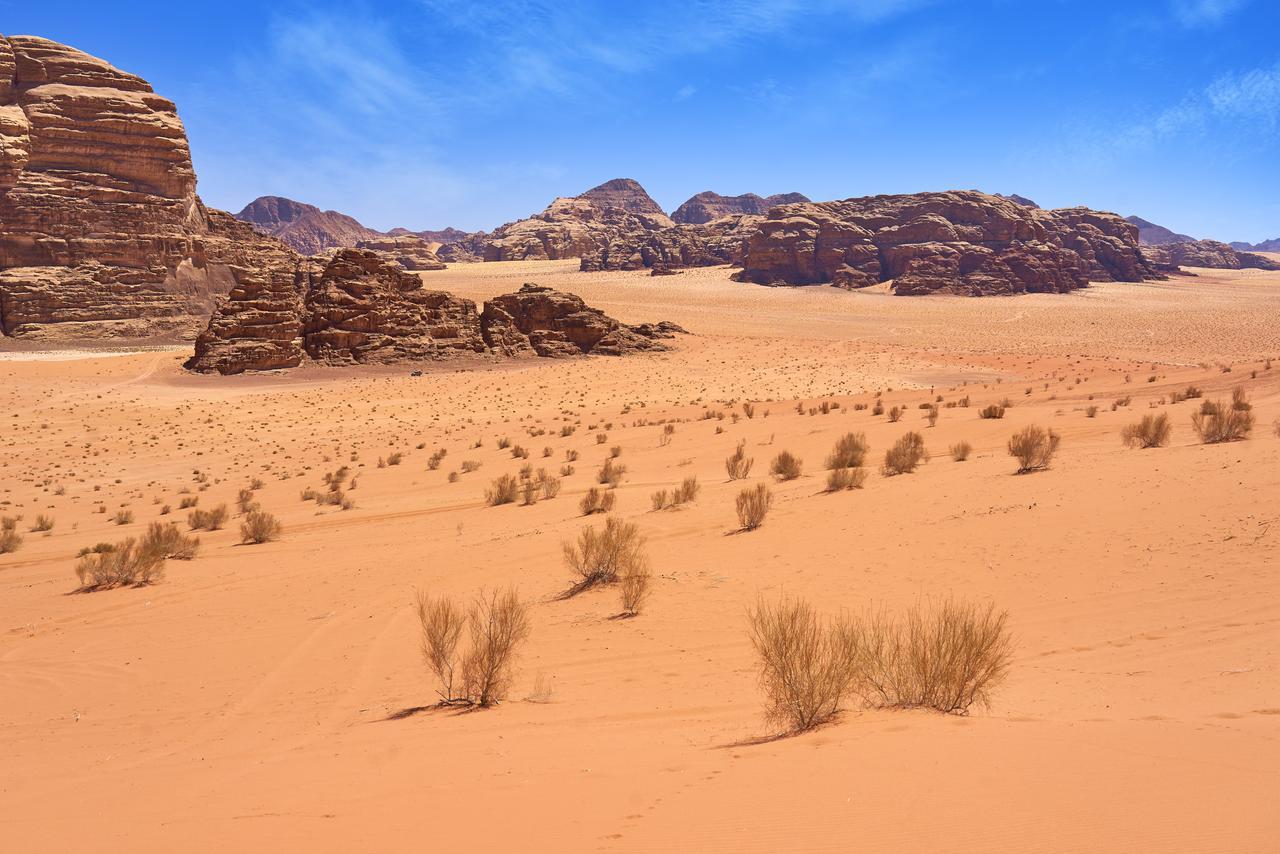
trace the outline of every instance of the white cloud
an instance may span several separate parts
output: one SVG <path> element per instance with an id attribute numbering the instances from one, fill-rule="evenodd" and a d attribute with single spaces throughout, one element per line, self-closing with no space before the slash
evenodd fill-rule
<path id="1" fill-rule="evenodd" d="M 1175 17 L 1184 27 L 1197 27 L 1216 24 L 1248 4 L 1251 0 L 1174 0 L 1173 9 Z"/>

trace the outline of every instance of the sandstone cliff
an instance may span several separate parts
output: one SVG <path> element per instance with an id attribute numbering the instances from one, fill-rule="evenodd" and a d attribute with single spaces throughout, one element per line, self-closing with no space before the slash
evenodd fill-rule
<path id="1" fill-rule="evenodd" d="M 1047 211 L 1032 208 L 975 190 L 868 197 L 834 202 L 785 205 L 773 209 L 750 236 L 739 280 L 765 284 L 832 284 L 853 289 L 892 280 L 894 292 L 903 295 L 942 293 L 969 295 L 1010 294 L 1041 291 L 1064 292 L 1087 286 L 1089 281 L 1137 281 L 1158 276 L 1137 247 L 1137 229 L 1116 216 L 1080 208 Z"/>
<path id="2" fill-rule="evenodd" d="M 480 312 L 472 301 L 424 287 L 422 279 L 372 250 L 339 249 L 321 271 L 315 258 L 300 259 L 291 271 L 278 267 L 241 278 L 197 340 L 193 357 L 185 365 L 193 371 L 226 374 L 296 367 L 308 361 L 323 365 L 372 364 L 443 360 L 467 354 L 521 355 L 556 357 L 587 354 L 616 355 L 666 348 L 659 340 L 683 331 L 670 324 L 627 326 L 584 304 L 580 298 L 528 283 L 520 291 L 488 301 Z"/>
<path id="3" fill-rule="evenodd" d="M 724 196 L 711 191 L 705 191 L 692 197 L 678 207 L 671 215 L 672 220 L 679 224 L 704 224 L 731 215 L 754 215 L 763 216 L 771 207 L 781 204 L 810 202 L 808 198 L 799 193 L 776 194 L 763 198 L 753 193 L 734 196 Z"/>
<path id="4" fill-rule="evenodd" d="M 237 270 L 266 263 L 292 263 L 288 249 L 272 240 L 238 228 L 200 204 L 185 131 L 172 102 L 160 96 L 142 79 L 65 45 L 30 36 L 0 37 L 0 334 L 31 338 L 192 336 L 203 325 L 214 300 L 235 285 Z"/>
<path id="5" fill-rule="evenodd" d="M 1227 244 L 1210 240 L 1191 240 L 1144 247 L 1143 252 L 1150 261 L 1160 269 L 1172 272 L 1183 266 L 1222 269 L 1243 269 L 1280 270 L 1280 263 L 1261 255 L 1236 250 Z"/>

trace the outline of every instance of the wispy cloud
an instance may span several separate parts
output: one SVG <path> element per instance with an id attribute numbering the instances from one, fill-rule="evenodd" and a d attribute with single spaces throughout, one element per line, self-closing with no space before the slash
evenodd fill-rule
<path id="1" fill-rule="evenodd" d="M 1174 16 L 1182 26 L 1191 28 L 1218 24 L 1226 18 L 1246 6 L 1251 0 L 1174 0 L 1173 7 Z"/>

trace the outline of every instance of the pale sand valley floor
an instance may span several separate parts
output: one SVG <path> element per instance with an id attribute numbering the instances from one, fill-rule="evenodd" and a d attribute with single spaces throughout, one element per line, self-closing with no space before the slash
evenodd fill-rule
<path id="1" fill-rule="evenodd" d="M 427 284 L 480 300 L 532 280 L 571 291 L 626 322 L 673 320 L 691 331 L 668 352 L 613 359 L 491 361 L 208 378 L 181 370 L 187 349 L 0 358 L 0 515 L 22 516 L 23 546 L 0 557 L 0 834 L 10 851 L 314 850 L 643 851 L 1266 852 L 1280 842 L 1280 437 L 1280 365 L 1280 273 L 1211 271 L 1145 284 L 1099 284 L 1074 294 L 973 299 L 734 284 L 725 267 L 670 276 L 576 272 L 576 261 L 461 265 L 425 276 Z M 1011 671 L 990 705 L 967 716 L 847 708 L 833 724 L 794 738 L 768 739 L 745 612 L 758 596 L 804 596 L 827 612 L 900 607 L 928 597 L 964 597 L 1007 609 L 1016 645 Z M 418 649 L 417 590 L 461 596 L 512 583 L 532 605 L 532 629 L 510 699 L 487 711 L 440 710 Z M 83 547 L 139 534 L 189 497 L 210 508 L 260 478 L 257 500 L 285 524 L 279 541 L 243 547 L 235 517 L 152 586 L 76 594 L 75 555 Z M 570 597 L 560 545 L 590 523 L 577 506 L 613 445 L 627 467 L 614 514 L 641 526 L 657 580 L 642 615 L 621 620 L 615 590 Z M 914 474 L 888 478 L 873 469 L 864 489 L 826 494 L 822 460 L 841 434 L 865 432 L 875 461 L 908 429 L 922 432 L 931 459 Z M 805 460 L 803 477 L 774 485 L 775 505 L 761 529 L 740 534 L 723 461 L 741 441 L 756 463 L 745 485 L 768 481 L 768 460 L 785 448 Z M 504 437 L 531 450 L 530 464 L 559 469 L 568 450 L 580 455 L 559 496 L 533 505 L 486 506 L 485 486 L 524 463 L 497 446 Z M 1258 420 L 1248 441 L 1202 446 L 1190 426 L 1199 401 L 1167 402 L 1192 383 L 1213 399 L 1244 387 Z M 1063 436 L 1049 470 L 1017 477 L 1004 445 L 1013 431 L 1035 422 Z M 1168 412 L 1175 427 L 1169 447 L 1135 451 L 1121 446 L 1120 429 L 1151 412 Z M 299 496 L 344 464 L 357 480 L 353 508 L 321 507 Z M 649 494 L 691 475 L 703 485 L 697 500 L 676 510 L 652 511 Z M 900 423 L 855 407 L 876 397 L 907 409 Z M 1008 398 L 1003 420 L 979 419 L 978 408 Z M 941 418 L 929 428 L 919 405 L 942 397 Z M 975 451 L 956 463 L 946 449 L 964 439 Z M 27 530 L 41 513 L 56 521 L 47 534 Z M 481 466 L 449 482 L 465 459 Z"/>

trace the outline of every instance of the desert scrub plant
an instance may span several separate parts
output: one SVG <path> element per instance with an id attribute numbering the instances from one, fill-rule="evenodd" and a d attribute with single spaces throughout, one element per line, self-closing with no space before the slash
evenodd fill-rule
<path id="1" fill-rule="evenodd" d="M 1232 390 L 1232 409 L 1236 411 L 1242 411 L 1247 412 L 1252 410 L 1252 406 L 1247 397 L 1245 390 L 1242 386 L 1235 386 Z"/>
<path id="2" fill-rule="evenodd" d="M 567 595 L 573 595 L 600 584 L 614 583 L 623 575 L 647 569 L 648 560 L 644 552 L 645 539 L 641 536 L 638 526 L 615 517 L 609 517 L 602 528 L 584 527 L 575 542 L 565 541 L 562 545 L 565 565 L 577 576 Z"/>
<path id="3" fill-rule="evenodd" d="M 8 516 L 0 518 L 0 555 L 14 552 L 22 545 L 23 537 L 17 530 L 17 520 Z"/>
<path id="4" fill-rule="evenodd" d="M 536 504 L 540 496 L 540 491 L 538 483 L 531 479 L 523 481 L 521 489 L 522 499 L 522 505 L 529 506 Z"/>
<path id="5" fill-rule="evenodd" d="M 1010 437 L 1007 447 L 1008 453 L 1018 461 L 1017 474 L 1023 474 L 1048 468 L 1060 444 L 1060 436 L 1051 429 L 1046 430 L 1038 425 L 1029 425 Z"/>
<path id="6" fill-rule="evenodd" d="M 1005 412 L 1005 407 L 998 404 L 991 404 L 979 410 L 979 417 L 983 419 L 1003 419 Z"/>
<path id="7" fill-rule="evenodd" d="M 245 544 L 263 544 L 277 539 L 283 531 L 283 525 L 272 515 L 263 511 L 255 511 L 247 514 L 240 526 L 241 542 Z"/>
<path id="8" fill-rule="evenodd" d="M 765 717 L 769 723 L 790 732 L 803 732 L 822 724 L 837 714 L 856 677 L 858 653 L 847 641 L 857 636 L 838 625 L 822 620 L 810 605 L 802 600 L 784 598 L 776 602 L 759 601 L 748 612 L 749 635 L 758 660 L 759 680 L 765 699 Z"/>
<path id="9" fill-rule="evenodd" d="M 955 462 L 962 462 L 967 460 L 972 452 L 972 445 L 967 441 L 963 440 L 950 446 L 949 451 L 952 458 Z"/>
<path id="10" fill-rule="evenodd" d="M 860 468 L 864 465 L 869 446 L 863 433 L 848 433 L 838 439 L 833 451 L 826 457 L 825 466 L 829 470 Z"/>
<path id="11" fill-rule="evenodd" d="M 607 513 L 612 511 L 615 505 L 616 496 L 613 492 L 601 490 L 596 487 L 591 487 L 584 495 L 579 504 L 582 515 L 591 515 L 599 513 Z"/>
<path id="12" fill-rule="evenodd" d="M 539 470 L 539 477 L 537 481 L 543 499 L 552 499 L 557 497 L 562 487 L 562 483 L 560 478 L 548 474 L 543 470 Z"/>
<path id="13" fill-rule="evenodd" d="M 460 465 L 461 473 L 470 473 L 478 470 L 481 466 L 481 462 L 473 460 L 464 460 Z"/>
<path id="14" fill-rule="evenodd" d="M 802 460 L 785 450 L 775 456 L 770 465 L 770 474 L 782 481 L 787 481 L 799 478 L 802 472 Z"/>
<path id="15" fill-rule="evenodd" d="M 846 623 L 847 647 L 857 650 L 856 688 L 869 706 L 900 708 L 927 708 L 949 714 L 967 714 L 973 705 L 989 706 L 992 691 L 1005 679 L 1009 669 L 1013 646 L 1007 623 L 1007 614 L 988 603 L 985 607 L 969 602 L 947 600 L 930 607 L 917 602 L 898 618 L 881 614 Z"/>
<path id="16" fill-rule="evenodd" d="M 145 548 L 135 539 L 131 538 L 102 549 L 98 548 L 82 555 L 77 562 L 75 571 L 80 584 L 80 590 L 85 592 L 127 586 L 141 586 L 157 582 L 163 577 L 165 556 L 154 548 Z"/>
<path id="17" fill-rule="evenodd" d="M 695 500 L 700 491 L 700 487 L 695 474 L 685 478 L 679 486 L 669 490 L 665 489 L 659 490 L 651 495 L 652 506 L 655 511 L 678 507 L 688 502 Z"/>
<path id="18" fill-rule="evenodd" d="M 1251 432 L 1254 424 L 1254 413 L 1249 409 L 1237 409 L 1220 401 L 1204 401 L 1199 411 L 1192 414 L 1192 425 L 1203 444 L 1212 444 L 1247 439 Z"/>
<path id="19" fill-rule="evenodd" d="M 485 491 L 485 501 L 490 506 L 496 506 L 513 503 L 516 499 L 520 489 L 520 482 L 514 475 L 505 474 L 491 482 L 490 486 Z"/>
<path id="20" fill-rule="evenodd" d="M 179 509 L 189 509 L 197 506 L 199 500 L 199 496 L 187 496 L 180 499 L 179 505 Z"/>
<path id="21" fill-rule="evenodd" d="M 239 490 L 236 501 L 238 510 L 242 516 L 258 508 L 258 504 L 255 500 L 255 495 L 253 490 L 246 488 Z"/>
<path id="22" fill-rule="evenodd" d="M 638 615 L 642 610 L 651 592 L 652 584 L 652 575 L 647 561 L 644 561 L 619 575 L 619 589 L 622 612 L 625 616 L 633 617 Z"/>
<path id="23" fill-rule="evenodd" d="M 911 473 L 923 462 L 927 460 L 927 454 L 921 434 L 913 431 L 903 435 L 886 453 L 882 467 L 882 475 L 887 476 L 892 476 Z"/>
<path id="24" fill-rule="evenodd" d="M 609 457 L 597 473 L 597 482 L 604 485 L 608 485 L 611 488 L 616 488 L 621 482 L 622 478 L 626 471 L 626 465 L 616 462 L 614 458 Z"/>
<path id="25" fill-rule="evenodd" d="M 745 441 L 741 441 L 737 446 L 734 454 L 728 457 L 725 462 L 726 471 L 730 480 L 736 480 L 745 479 L 749 474 L 754 462 L 753 458 L 747 457 L 745 450 Z"/>
<path id="26" fill-rule="evenodd" d="M 888 421 L 891 423 L 897 423 L 901 418 L 904 411 L 902 407 L 898 406 L 893 406 L 888 413 Z"/>
<path id="27" fill-rule="evenodd" d="M 466 610 L 447 599 L 432 599 L 420 594 L 418 602 L 422 652 L 428 667 L 440 682 L 441 705 L 463 704 L 487 708 L 505 698 L 509 692 L 519 649 L 530 633 L 528 606 L 520 600 L 514 587 L 502 591 L 480 592 Z M 470 644 L 459 663 L 457 649 L 465 621 Z"/>
<path id="28" fill-rule="evenodd" d="M 1125 426 L 1121 432 L 1121 439 L 1124 445 L 1131 448 L 1145 449 L 1161 447 L 1169 443 L 1171 431 L 1170 419 L 1166 413 L 1144 415 L 1140 421 Z"/>
<path id="29" fill-rule="evenodd" d="M 828 471 L 826 490 L 830 492 L 863 488 L 866 477 L 866 469 L 858 468 L 839 468 Z"/>
<path id="30" fill-rule="evenodd" d="M 55 521 L 53 517 L 45 514 L 38 514 L 30 530 L 34 533 L 39 533 L 52 531 L 55 525 Z"/>
<path id="31" fill-rule="evenodd" d="M 754 530 L 761 526 L 772 504 L 773 496 L 767 484 L 761 483 L 755 486 L 743 489 L 736 498 L 735 506 L 741 529 L 748 531 Z"/>
<path id="32" fill-rule="evenodd" d="M 117 525 L 121 526 L 133 523 L 135 517 L 132 509 L 122 508 L 116 512 L 112 521 Z"/>
<path id="33" fill-rule="evenodd" d="M 223 527 L 229 515 L 227 506 L 223 504 L 209 509 L 197 509 L 188 514 L 188 525 L 191 530 L 218 531 Z"/>

